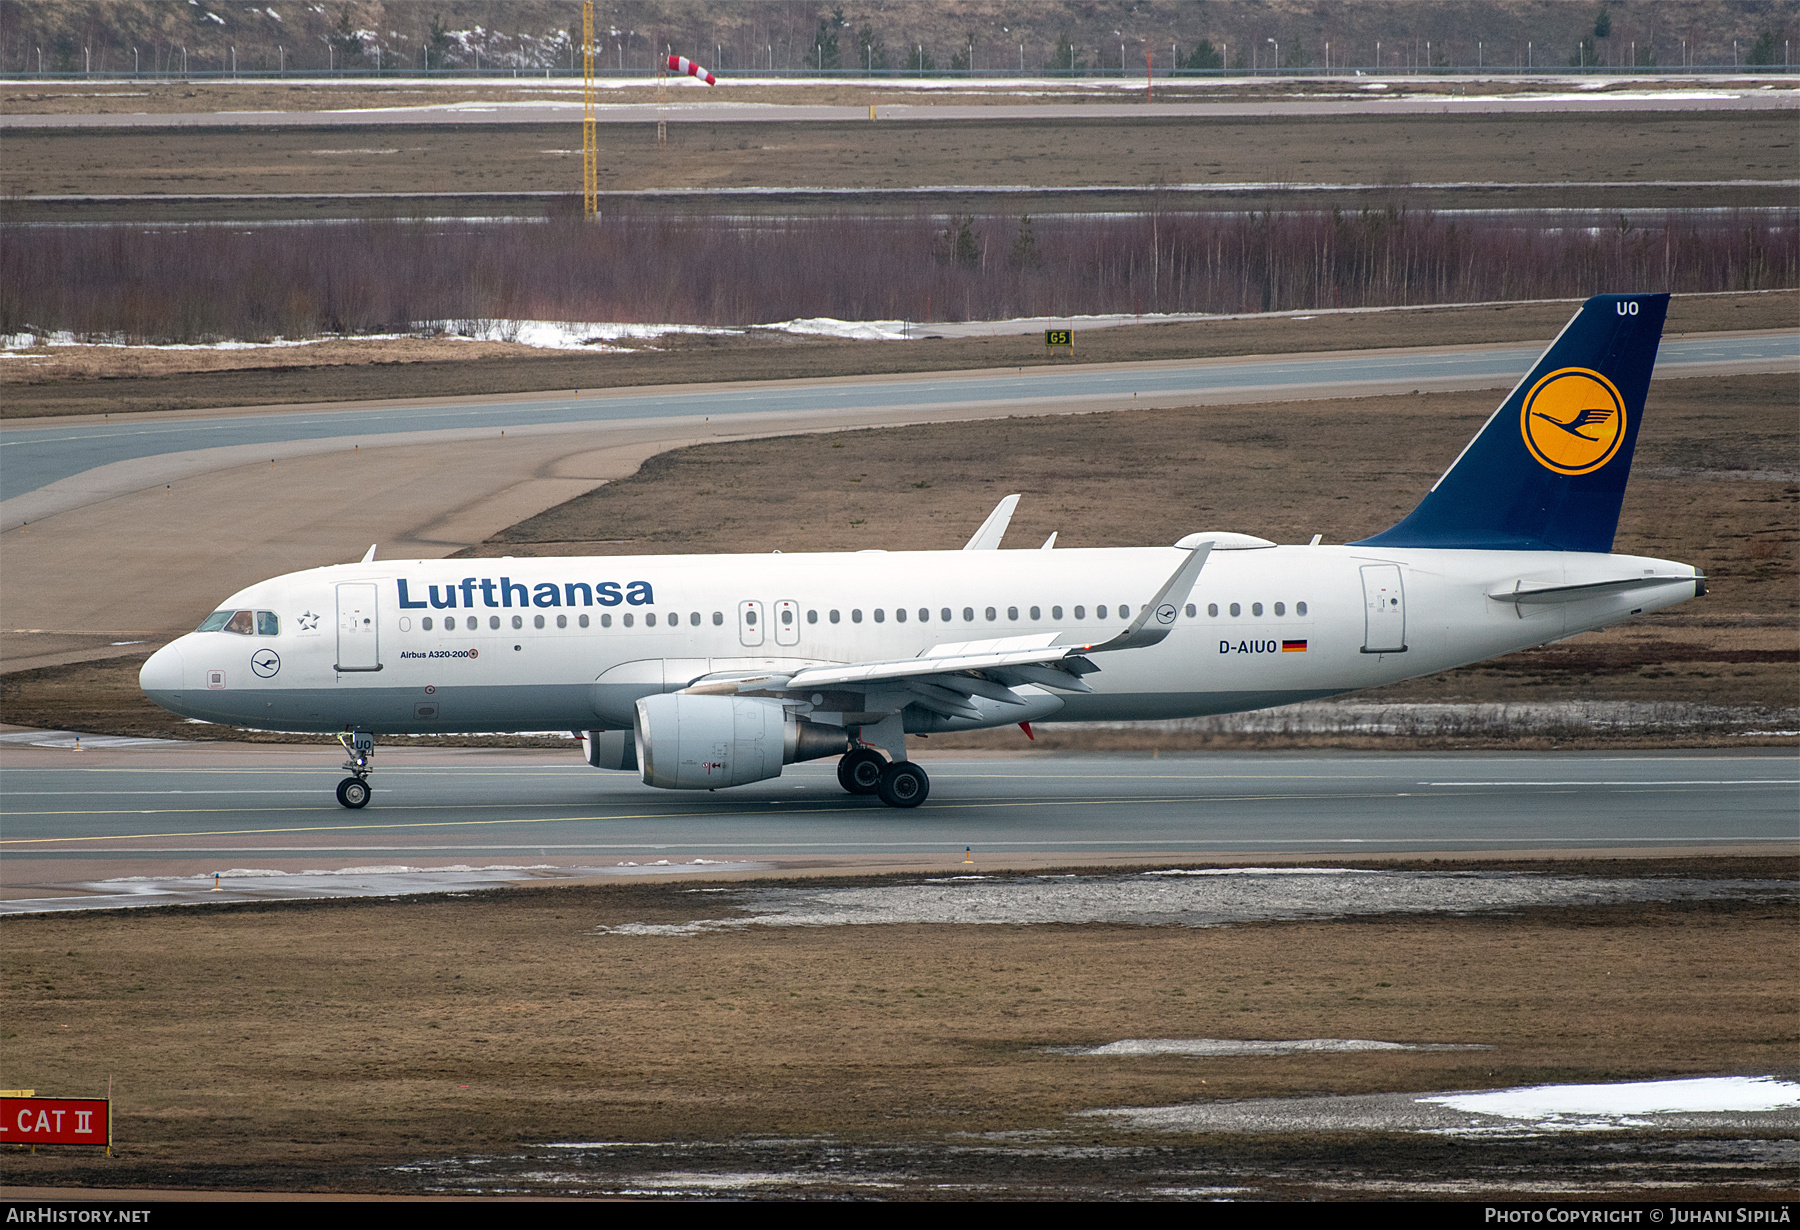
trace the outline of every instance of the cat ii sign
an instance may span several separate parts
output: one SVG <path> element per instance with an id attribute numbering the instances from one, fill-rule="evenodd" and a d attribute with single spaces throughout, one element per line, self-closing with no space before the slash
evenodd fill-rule
<path id="1" fill-rule="evenodd" d="M 59 1144 L 109 1147 L 111 1142 L 110 1101 L 105 1099 L 60 1099 L 29 1097 L 0 1097 L 0 1142 L 26 1144 Z"/>

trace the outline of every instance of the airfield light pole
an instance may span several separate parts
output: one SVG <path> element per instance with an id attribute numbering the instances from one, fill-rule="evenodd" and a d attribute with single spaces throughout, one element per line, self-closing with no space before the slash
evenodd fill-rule
<path id="1" fill-rule="evenodd" d="M 597 135 L 595 111 L 593 54 L 594 38 L 592 0 L 584 0 L 582 53 L 583 75 L 583 183 L 584 217 L 591 221 L 598 221 L 597 194 Z"/>
<path id="2" fill-rule="evenodd" d="M 1279 44 L 1275 39 L 1271 38 L 1266 40 L 1275 48 L 1274 62 L 1272 67 L 1278 73 L 1280 66 L 1280 59 Z"/>

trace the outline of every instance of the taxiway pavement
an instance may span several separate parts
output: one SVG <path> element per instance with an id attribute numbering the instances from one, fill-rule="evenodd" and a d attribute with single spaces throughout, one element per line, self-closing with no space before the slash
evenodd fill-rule
<path id="1" fill-rule="evenodd" d="M 570 751 L 380 749 L 370 807 L 347 812 L 331 798 L 342 754 L 334 747 L 147 742 L 73 751 L 67 740 L 10 734 L 0 746 L 0 894 L 10 910 L 466 889 L 510 879 L 777 871 L 975 870 L 1165 859 L 1279 860 L 1431 855 L 1793 853 L 1800 848 L 1800 761 L 1791 750 L 1628 754 L 1198 754 L 1163 757 L 924 754 L 934 787 L 924 807 L 902 812 L 841 792 L 830 761 L 796 765 L 773 781 L 716 793 L 652 791 L 630 774 L 590 770 Z M 225 871 L 218 894 L 205 878 Z"/>

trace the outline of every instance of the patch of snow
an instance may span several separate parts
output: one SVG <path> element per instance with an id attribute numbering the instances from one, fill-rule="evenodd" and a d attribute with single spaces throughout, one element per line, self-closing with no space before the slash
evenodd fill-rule
<path id="1" fill-rule="evenodd" d="M 1418 1099 L 1422 1103 L 1436 1104 L 1468 1112 L 1517 1119 L 1556 1121 L 1573 1117 L 1590 1120 L 1663 1113 L 1721 1112 L 1758 1112 L 1800 1107 L 1800 1083 L 1773 1078 L 1736 1076 L 1588 1085 L 1551 1085 L 1478 1093 L 1443 1095 Z"/>
<path id="2" fill-rule="evenodd" d="M 923 327 L 899 320 L 859 321 L 846 321 L 829 318 L 805 318 L 756 327 L 798 334 L 827 336 L 858 340 L 899 340 L 918 335 L 923 331 Z"/>
<path id="3" fill-rule="evenodd" d="M 1168 1039 L 1128 1039 L 1092 1047 L 1063 1047 L 1045 1048 L 1055 1053 L 1088 1056 L 1139 1056 L 1172 1055 L 1207 1057 L 1396 1051 L 1488 1050 L 1489 1046 L 1470 1044 L 1412 1044 L 1373 1040 L 1316 1038 L 1297 1040 Z"/>
<path id="4" fill-rule="evenodd" d="M 1370 869 L 1336 868 L 1231 867 L 1227 868 L 1195 869 L 1161 869 L 1141 873 L 1147 876 L 1251 876 L 1264 875 L 1293 876 L 1308 875 L 1337 876 L 1382 874 Z"/>

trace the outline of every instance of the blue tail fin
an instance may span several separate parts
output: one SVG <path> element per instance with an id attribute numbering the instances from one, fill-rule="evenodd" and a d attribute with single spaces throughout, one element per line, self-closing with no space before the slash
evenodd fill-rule
<path id="1" fill-rule="evenodd" d="M 1419 505 L 1394 527 L 1352 545 L 1610 552 L 1669 299 L 1667 294 L 1594 296 L 1585 304 Z"/>

